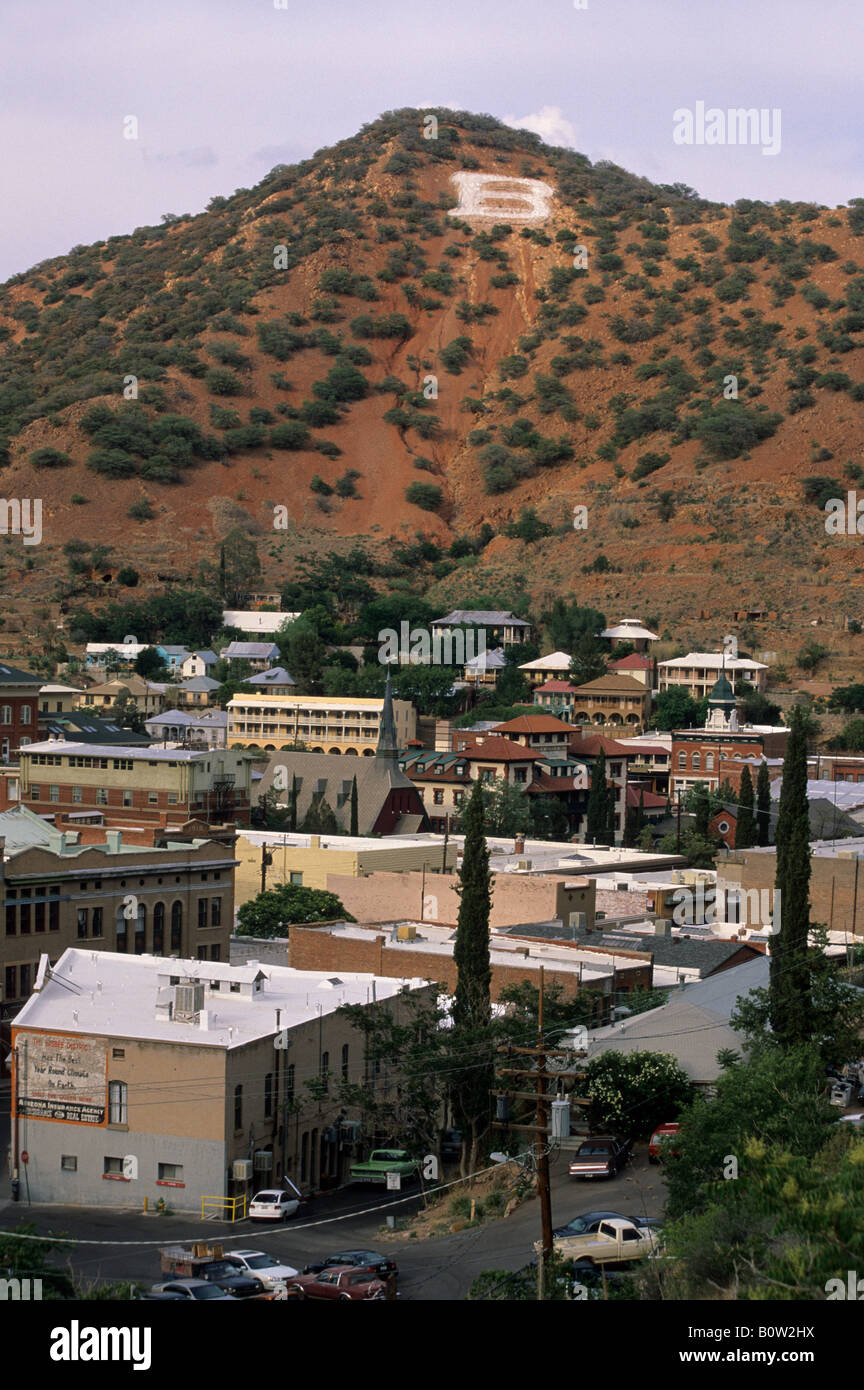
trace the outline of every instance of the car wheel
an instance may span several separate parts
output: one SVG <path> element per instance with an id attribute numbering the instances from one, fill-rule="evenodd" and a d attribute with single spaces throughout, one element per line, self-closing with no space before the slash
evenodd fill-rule
<path id="1" fill-rule="evenodd" d="M 346 1293 L 341 1293 L 339 1296 L 339 1301 L 353 1301 L 350 1296 Z"/>
<path id="2" fill-rule="evenodd" d="M 307 1297 L 306 1293 L 302 1286 L 295 1284 L 290 1286 L 294 1292 L 295 1291 L 300 1299 L 305 1300 Z"/>

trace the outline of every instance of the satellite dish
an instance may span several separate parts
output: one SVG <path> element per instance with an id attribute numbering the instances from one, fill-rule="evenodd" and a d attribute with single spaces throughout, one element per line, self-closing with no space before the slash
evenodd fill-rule
<path id="1" fill-rule="evenodd" d="M 39 960 L 34 987 L 34 992 L 40 992 L 45 984 L 49 974 L 49 958 L 47 954 L 42 954 Z"/>

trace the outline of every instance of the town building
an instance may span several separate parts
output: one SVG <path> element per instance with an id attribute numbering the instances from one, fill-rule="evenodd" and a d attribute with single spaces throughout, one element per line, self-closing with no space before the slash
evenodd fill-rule
<path id="1" fill-rule="evenodd" d="M 67 948 L 85 945 L 88 951 L 190 955 L 212 960 L 228 960 L 228 942 L 233 923 L 235 858 L 232 847 L 204 837 L 175 842 L 167 831 L 160 845 L 127 842 L 120 829 L 59 829 L 23 806 L 0 814 L 0 878 L 4 923 L 0 944 L 1 1019 L 8 1020 L 30 995 L 40 954 L 45 951 L 54 963 Z"/>
<path id="2" fill-rule="evenodd" d="M 186 681 L 198 677 L 209 676 L 212 668 L 218 661 L 216 653 L 209 649 L 197 649 L 185 657 L 181 665 L 181 674 Z"/>
<path id="3" fill-rule="evenodd" d="M 534 706 L 559 719 L 572 723 L 574 702 L 577 688 L 571 681 L 563 679 L 551 679 L 535 686 L 532 693 Z"/>
<path id="4" fill-rule="evenodd" d="M 630 643 L 637 652 L 647 652 L 650 643 L 659 640 L 659 636 L 646 627 L 640 619 L 628 618 L 613 626 L 602 631 L 601 636 L 606 639 L 616 644 Z"/>
<path id="5" fill-rule="evenodd" d="M 627 675 L 651 689 L 654 685 L 656 665 L 652 657 L 636 652 L 616 660 L 610 660 L 607 664 L 607 668 L 610 672 L 620 675 Z"/>
<path id="6" fill-rule="evenodd" d="M 837 934 L 834 941 L 864 937 L 864 837 L 857 838 L 814 840 L 810 847 L 811 874 L 809 888 L 812 921 Z M 772 896 L 776 881 L 776 848 L 772 846 L 732 850 L 724 853 L 717 860 L 718 924 L 728 922 L 730 931 L 764 931 L 761 895 Z"/>
<path id="7" fill-rule="evenodd" d="M 131 668 L 137 658 L 150 644 L 137 642 L 133 637 L 122 642 L 88 642 L 85 647 L 85 663 L 88 669 L 93 668 L 104 671 L 109 665 L 119 668 Z"/>
<path id="8" fill-rule="evenodd" d="M 41 686 L 39 693 L 39 719 L 41 724 L 44 716 L 63 714 L 70 714 L 74 711 L 76 698 L 84 693 L 82 688 L 68 686 L 64 684 L 49 683 Z"/>
<path id="9" fill-rule="evenodd" d="M 273 636 L 283 625 L 292 623 L 300 616 L 299 612 L 257 610 L 225 610 L 222 615 L 223 627 L 233 628 L 250 637 Z"/>
<path id="10" fill-rule="evenodd" d="M 194 817 L 249 823 L 251 793 L 251 758 L 236 750 L 190 750 L 64 742 L 49 740 L 22 749 L 20 790 L 21 802 L 40 814 L 63 814 L 99 811 L 119 824 L 182 824 Z"/>
<path id="11" fill-rule="evenodd" d="M 485 647 L 505 646 L 530 641 L 534 631 L 530 623 L 513 615 L 509 610 L 469 610 L 455 609 L 443 617 L 434 621 L 430 624 L 433 633 L 443 637 L 457 628 L 474 628 L 483 630 Z"/>
<path id="12" fill-rule="evenodd" d="M 183 645 L 168 645 L 164 644 L 159 646 L 157 650 L 170 674 L 173 679 L 182 674 L 183 666 L 192 653 Z"/>
<path id="13" fill-rule="evenodd" d="M 131 730 L 110 717 L 96 715 L 80 710 L 67 715 L 44 716 L 40 718 L 40 741 L 49 740 L 78 743 L 95 743 L 115 745 L 147 747 L 155 741 L 148 733 Z"/>
<path id="14" fill-rule="evenodd" d="M 467 661 L 463 669 L 463 678 L 470 684 L 476 686 L 489 686 L 494 687 L 502 670 L 506 668 L 506 661 L 503 649 L 499 648 L 484 651 Z"/>
<path id="15" fill-rule="evenodd" d="M 302 972 L 286 967 L 111 954 L 70 948 L 52 968 L 41 969 L 34 992 L 15 1020 L 11 1167 L 14 1180 L 21 1180 L 24 1153 L 30 1201 L 82 1207 L 155 1207 L 161 1198 L 176 1211 L 227 1218 L 226 1199 L 244 1199 L 289 1177 L 304 1192 L 338 1184 L 365 1139 L 361 1113 L 338 1102 L 338 1083 L 370 1084 L 395 1100 L 399 1073 L 371 1061 L 362 1031 L 338 1012 L 342 1005 L 388 1004 L 398 1019 L 407 1002 L 402 990 L 426 992 L 421 981 L 333 971 Z M 318 1080 L 313 1095 L 305 1082 Z"/>
<path id="16" fill-rule="evenodd" d="M 6 662 L 0 662 L 0 761 L 7 763 L 16 759 L 19 747 L 30 743 L 38 737 L 39 695 L 45 679 L 15 667 Z"/>
<path id="17" fill-rule="evenodd" d="M 156 743 L 188 745 L 196 744 L 221 749 L 226 747 L 228 715 L 223 710 L 207 710 L 195 713 L 178 709 L 166 711 L 145 721 L 145 728 Z"/>
<path id="18" fill-rule="evenodd" d="M 428 834 L 380 836 L 375 837 L 246 830 L 236 839 L 235 852 L 238 863 L 234 882 L 237 906 L 262 892 L 262 883 L 268 890 L 285 883 L 327 891 L 329 876 L 337 875 L 355 879 L 382 872 L 438 875 L 455 871 L 457 855 L 456 843 Z"/>
<path id="19" fill-rule="evenodd" d="M 318 753 L 374 756 L 380 735 L 385 702 L 383 698 L 336 696 L 277 695 L 269 693 L 235 695 L 228 703 L 228 748 L 243 747 L 276 751 L 303 743 L 310 752 Z M 399 744 L 404 745 L 416 737 L 416 712 L 409 701 L 392 700 L 392 712 Z"/>
<path id="20" fill-rule="evenodd" d="M 705 729 L 678 730 L 673 733 L 670 781 L 670 795 L 676 800 L 693 785 L 703 781 L 713 791 L 735 769 L 736 760 L 764 756 L 783 756 L 790 729 L 785 726 L 739 725 L 734 691 L 723 671 L 710 688 Z"/>
<path id="21" fill-rule="evenodd" d="M 546 714 L 517 716 L 513 719 L 495 725 L 491 731 L 493 736 L 506 738 L 526 749 L 534 751 L 538 756 L 556 756 L 566 754 L 573 731 L 567 722 Z M 457 733 L 455 742 L 466 744 L 461 737 Z M 467 736 L 471 730 L 465 730 Z"/>
<path id="22" fill-rule="evenodd" d="M 242 662 L 249 666 L 254 671 L 264 671 L 270 668 L 279 656 L 279 649 L 275 643 L 269 642 L 255 642 L 234 640 L 221 650 L 220 658 L 229 662 Z"/>
<path id="23" fill-rule="evenodd" d="M 136 674 L 132 673 L 87 688 L 74 700 L 77 710 L 96 712 L 114 707 L 123 698 L 141 714 L 146 716 L 158 713 L 166 706 L 167 683 L 150 681 Z"/>
<path id="24" fill-rule="evenodd" d="M 768 666 L 749 657 L 730 657 L 723 653 L 692 652 L 685 656 L 658 662 L 658 691 L 683 688 L 697 701 L 710 693 L 721 674 L 726 673 L 736 682 L 745 681 L 764 694 L 767 681 Z"/>
<path id="25" fill-rule="evenodd" d="M 197 676 L 185 680 L 177 687 L 176 696 L 178 703 L 201 708 L 206 708 L 216 697 L 216 693 L 220 687 L 220 683 L 211 677 L 205 676 Z"/>
<path id="26" fill-rule="evenodd" d="M 280 695 L 291 695 L 296 690 L 296 683 L 287 671 L 281 667 L 274 667 L 248 677 L 246 684 L 269 694 Z"/>
<path id="27" fill-rule="evenodd" d="M 570 675 L 571 655 L 562 651 L 557 651 L 522 664 L 517 668 L 525 673 L 532 686 L 542 685 L 548 681 L 569 681 Z"/>
<path id="28" fill-rule="evenodd" d="M 608 673 L 595 679 L 574 687 L 571 718 L 573 723 L 617 728 L 621 727 L 633 731 L 642 730 L 647 721 L 650 710 L 651 692 L 645 684 L 626 674 Z"/>

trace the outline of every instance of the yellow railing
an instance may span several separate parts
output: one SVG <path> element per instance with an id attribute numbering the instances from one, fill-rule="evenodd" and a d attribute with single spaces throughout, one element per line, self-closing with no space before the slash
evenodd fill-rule
<path id="1" fill-rule="evenodd" d="M 233 1197 L 203 1196 L 201 1200 L 202 1205 L 201 1210 L 202 1220 L 207 1214 L 214 1215 L 222 1215 L 224 1219 L 232 1222 L 246 1217 L 247 1194 Z"/>

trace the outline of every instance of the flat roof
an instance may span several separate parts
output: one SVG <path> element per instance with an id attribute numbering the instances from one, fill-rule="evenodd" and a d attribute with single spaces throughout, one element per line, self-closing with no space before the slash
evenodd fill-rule
<path id="1" fill-rule="evenodd" d="M 122 1037 L 232 1049 L 333 1012 L 343 1004 L 379 1001 L 397 996 L 404 986 L 420 989 L 426 982 L 418 978 L 404 980 L 346 971 L 306 971 L 250 961 L 243 966 L 194 960 L 69 949 L 61 956 L 40 992 L 34 993 L 16 1017 L 13 1026 L 78 1034 Z M 206 1026 L 157 1016 L 157 1003 L 165 1014 L 173 993 L 167 981 L 179 975 L 181 983 L 205 982 Z M 230 992 L 231 983 L 245 988 L 245 993 Z M 230 987 L 214 990 L 211 981 Z"/>
<path id="2" fill-rule="evenodd" d="M 19 751 L 27 754 L 36 753 L 49 753 L 67 756 L 99 756 L 117 758 L 134 758 L 147 761 L 187 761 L 214 756 L 214 750 L 208 749 L 195 750 L 167 749 L 149 746 L 103 745 L 92 743 L 79 743 L 54 739 L 28 745 Z M 225 750 L 218 750 L 218 755 L 225 757 Z M 227 750 L 241 754 L 243 750 Z"/>
<path id="3" fill-rule="evenodd" d="M 327 835 L 321 834 L 319 848 L 334 851 L 391 851 L 399 849 L 427 849 L 438 852 L 443 848 L 444 835 L 421 834 L 415 835 L 397 835 L 377 837 L 365 836 Z M 255 846 L 282 847 L 293 849 L 311 849 L 310 835 L 291 832 L 244 830 L 239 831 L 240 836 Z M 455 846 L 452 835 L 449 839 L 449 846 Z"/>

